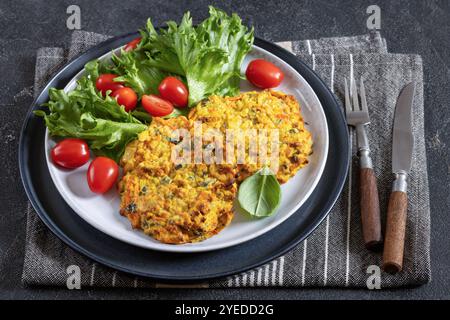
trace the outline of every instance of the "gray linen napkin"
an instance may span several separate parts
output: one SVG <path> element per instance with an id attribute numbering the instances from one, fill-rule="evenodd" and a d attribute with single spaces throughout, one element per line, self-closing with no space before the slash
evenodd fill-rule
<path id="1" fill-rule="evenodd" d="M 401 88 L 411 80 L 417 81 L 417 91 L 413 113 L 414 119 L 414 135 L 416 144 L 409 183 L 408 216 L 406 235 L 404 270 L 400 274 L 393 276 L 381 272 L 381 288 L 423 284 L 428 282 L 431 276 L 429 254 L 430 226 L 429 196 L 424 136 L 423 79 L 422 62 L 419 55 L 387 54 L 386 42 L 378 32 L 360 36 L 284 42 L 279 44 L 297 55 L 317 72 L 342 101 L 343 79 L 354 73 L 355 78 L 364 77 L 372 123 L 368 129 L 380 197 L 380 208 L 385 214 L 392 178 L 390 173 L 391 145 L 391 131 L 395 102 Z M 355 138 L 352 132 L 350 136 L 353 146 L 351 170 L 343 192 L 329 216 L 310 237 L 287 254 L 257 269 L 216 281 L 189 286 L 206 287 L 286 286 L 290 287 L 315 286 L 365 287 L 371 273 L 370 265 L 380 266 L 382 255 L 369 252 L 363 246 L 358 205 L 358 166 L 355 151 Z M 124 287 L 168 287 L 168 285 L 155 283 L 107 268 L 73 251 L 53 235 L 43 224 L 29 204 L 27 216 L 27 234 L 24 267 L 22 278 L 25 285 L 46 285 L 65 286 L 68 277 L 67 267 L 74 264 L 81 269 L 81 286 Z M 107 38 L 106 36 L 76 30 L 73 34 L 69 51 L 58 48 L 42 48 L 37 52 L 35 92 L 39 91 L 55 70 L 79 53 Z M 386 217 L 383 213 L 383 226 Z"/>

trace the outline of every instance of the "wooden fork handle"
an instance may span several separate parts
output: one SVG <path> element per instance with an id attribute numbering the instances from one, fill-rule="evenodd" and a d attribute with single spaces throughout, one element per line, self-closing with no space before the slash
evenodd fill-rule
<path id="1" fill-rule="evenodd" d="M 360 168 L 360 202 L 361 218 L 364 242 L 367 249 L 374 251 L 380 251 L 382 247 L 382 241 L 380 214 L 379 201 L 376 177 L 372 168 Z"/>
<path id="2" fill-rule="evenodd" d="M 388 208 L 386 230 L 383 258 L 383 267 L 384 271 L 393 274 L 402 270 L 404 249 L 405 236 L 407 209 L 407 196 L 406 192 L 400 191 L 393 191 L 390 196 Z"/>

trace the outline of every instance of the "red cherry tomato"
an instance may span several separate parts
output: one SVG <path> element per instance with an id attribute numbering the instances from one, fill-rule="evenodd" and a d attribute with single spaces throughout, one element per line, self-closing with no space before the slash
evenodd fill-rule
<path id="1" fill-rule="evenodd" d="M 174 105 L 178 107 L 183 107 L 187 106 L 188 100 L 188 90 L 183 82 L 177 78 L 172 76 L 169 76 L 162 80 L 158 88 L 161 98 L 162 98 L 170 102 Z"/>
<path id="2" fill-rule="evenodd" d="M 102 74 L 97 78 L 96 83 L 96 88 L 100 91 L 101 91 L 102 95 L 105 95 L 107 90 L 115 91 L 116 90 L 124 87 L 122 82 L 115 82 L 114 80 L 117 76 L 118 75 L 110 74 Z"/>
<path id="3" fill-rule="evenodd" d="M 169 102 L 155 95 L 143 95 L 141 101 L 144 108 L 149 114 L 155 117 L 160 117 L 168 115 L 172 112 L 174 108 L 172 104 Z"/>
<path id="4" fill-rule="evenodd" d="M 116 98 L 119 104 L 124 106 L 126 112 L 133 110 L 136 106 L 138 98 L 136 94 L 131 88 L 127 87 L 123 87 L 116 90 L 112 92 L 111 96 Z"/>
<path id="5" fill-rule="evenodd" d="M 64 168 L 73 169 L 81 166 L 88 162 L 90 155 L 89 148 L 85 141 L 80 139 L 72 138 L 68 138 L 63 140 L 56 144 L 51 151 L 51 157 L 54 163 Z"/>
<path id="6" fill-rule="evenodd" d="M 283 81 L 284 75 L 282 71 L 272 63 L 262 59 L 258 59 L 251 61 L 247 68 L 246 72 L 246 76 L 249 81 L 254 85 L 263 89 L 276 87 Z"/>
<path id="7" fill-rule="evenodd" d="M 126 44 L 124 48 L 125 51 L 130 51 L 135 49 L 142 39 L 143 38 L 139 37 L 135 39 Z"/>
<path id="8" fill-rule="evenodd" d="M 119 168 L 115 161 L 109 158 L 100 156 L 94 159 L 90 164 L 87 173 L 87 179 L 88 185 L 91 191 L 95 193 L 101 194 L 106 192 L 112 188 L 116 181 L 118 177 L 119 172 Z"/>

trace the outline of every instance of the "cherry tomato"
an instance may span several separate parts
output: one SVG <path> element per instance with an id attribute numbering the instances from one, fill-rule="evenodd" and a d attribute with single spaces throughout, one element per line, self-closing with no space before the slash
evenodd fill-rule
<path id="1" fill-rule="evenodd" d="M 115 82 L 114 80 L 117 76 L 118 75 L 110 74 L 102 74 L 97 78 L 96 83 L 96 88 L 100 91 L 101 91 L 102 95 L 105 95 L 107 90 L 115 91 L 116 90 L 124 87 L 122 83 L 120 82 Z"/>
<path id="2" fill-rule="evenodd" d="M 138 98 L 136 94 L 131 88 L 127 87 L 123 87 L 116 90 L 112 92 L 111 96 L 116 98 L 119 104 L 124 106 L 126 112 L 133 110 L 136 106 Z"/>
<path id="3" fill-rule="evenodd" d="M 99 156 L 92 161 L 89 166 L 87 173 L 87 179 L 88 185 L 91 191 L 95 193 L 101 194 L 106 192 L 112 188 L 116 181 L 118 177 L 119 172 L 119 168 L 115 161 L 109 158 L 105 157 Z"/>
<path id="4" fill-rule="evenodd" d="M 160 117 L 168 115 L 172 112 L 174 108 L 172 104 L 170 102 L 163 99 L 155 95 L 143 95 L 141 101 L 144 108 L 149 114 L 155 117 Z"/>
<path id="5" fill-rule="evenodd" d="M 276 87 L 283 81 L 284 75 L 282 71 L 272 63 L 262 59 L 258 59 L 251 61 L 247 68 L 246 72 L 246 76 L 249 81 L 254 85 L 263 89 Z"/>
<path id="6" fill-rule="evenodd" d="M 56 144 L 51 151 L 51 157 L 54 163 L 62 167 L 70 169 L 78 168 L 88 162 L 90 155 L 89 148 L 85 141 L 80 139 L 72 138 L 68 138 L 63 140 Z"/>
<path id="7" fill-rule="evenodd" d="M 124 48 L 125 51 L 130 51 L 135 49 L 142 39 L 143 38 L 139 37 L 135 39 L 126 44 Z"/>
<path id="8" fill-rule="evenodd" d="M 183 107 L 187 106 L 188 100 L 188 90 L 182 81 L 175 77 L 169 76 L 162 80 L 158 88 L 161 98 L 162 98 L 170 102 L 174 105 L 178 107 Z"/>

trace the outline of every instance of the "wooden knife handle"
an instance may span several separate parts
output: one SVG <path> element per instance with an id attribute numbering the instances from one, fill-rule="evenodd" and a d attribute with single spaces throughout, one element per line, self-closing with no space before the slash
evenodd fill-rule
<path id="1" fill-rule="evenodd" d="M 383 238 L 382 240 L 379 202 L 376 177 L 372 168 L 360 168 L 360 200 L 361 218 L 364 242 L 367 249 L 374 251 L 380 251 L 382 248 Z"/>
<path id="2" fill-rule="evenodd" d="M 383 258 L 383 269 L 387 272 L 393 274 L 402 271 L 406 223 L 407 209 L 407 193 L 400 191 L 393 191 L 390 196 L 388 208 L 385 240 Z"/>

